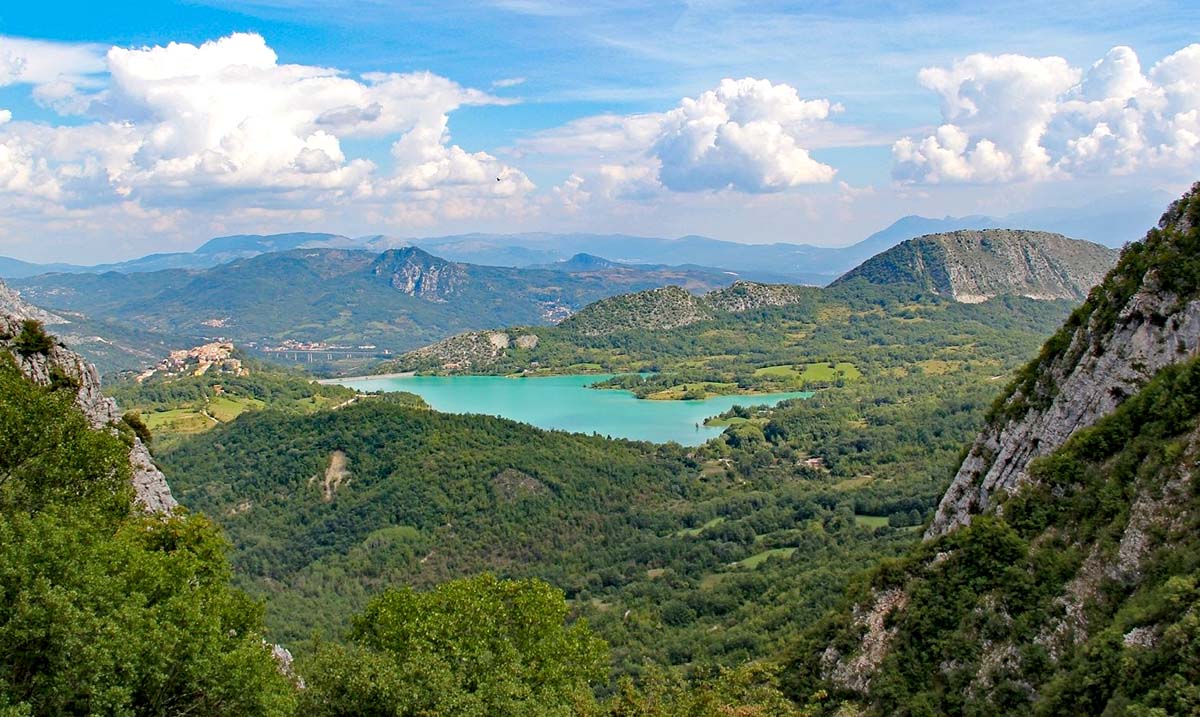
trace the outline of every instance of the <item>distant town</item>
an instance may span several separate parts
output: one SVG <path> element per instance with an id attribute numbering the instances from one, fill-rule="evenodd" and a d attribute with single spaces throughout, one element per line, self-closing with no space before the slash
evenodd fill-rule
<path id="1" fill-rule="evenodd" d="M 245 375 L 249 373 L 240 359 L 233 357 L 234 345 L 229 342 L 213 342 L 194 347 L 190 349 L 171 351 L 167 357 L 137 376 L 135 380 L 140 383 L 156 375 L 169 376 L 202 376 L 211 370 L 238 375 Z"/>

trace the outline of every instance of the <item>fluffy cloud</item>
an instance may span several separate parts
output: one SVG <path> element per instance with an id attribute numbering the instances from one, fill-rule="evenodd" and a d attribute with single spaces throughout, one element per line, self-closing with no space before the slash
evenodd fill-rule
<path id="1" fill-rule="evenodd" d="M 1200 45 L 1192 45 L 1160 61 L 1145 75 L 1135 52 L 1126 46 L 1115 47 L 1085 71 L 1072 67 L 1060 57 L 1034 58 L 1016 55 L 972 55 L 946 68 L 927 68 L 918 75 L 919 82 L 940 96 L 943 124 L 923 139 L 904 138 L 893 144 L 894 178 L 904 182 L 999 182 L 1048 179 L 1087 174 L 1128 173 L 1145 168 L 1191 170 L 1200 157 Z"/>
<path id="2" fill-rule="evenodd" d="M 748 192 L 772 192 L 804 184 L 831 182 L 835 173 L 834 169 L 811 158 L 798 142 L 798 136 L 806 127 L 828 118 L 833 107 L 827 100 L 801 100 L 794 88 L 783 84 L 774 85 L 768 81 L 747 78 L 739 80 L 724 79 L 717 88 L 706 92 L 694 99 L 685 98 L 680 106 L 666 113 L 660 135 L 650 151 L 661 162 L 660 179 L 665 187 L 678 191 L 713 190 L 731 188 Z"/>
<path id="3" fill-rule="evenodd" d="M 47 198 L 118 202 L 136 201 L 147 206 L 181 206 L 189 202 L 235 200 L 238 206 L 299 206 L 350 200 L 384 203 L 444 201 L 462 192 L 468 201 L 517 196 L 533 187 L 524 174 L 484 153 L 471 153 L 451 143 L 448 114 L 461 107 L 501 101 L 431 73 L 369 73 L 356 78 L 336 69 L 282 63 L 260 35 L 236 34 L 197 46 L 180 43 L 139 49 L 111 48 L 103 58 L 109 81 L 99 89 L 81 87 L 66 77 L 43 77 L 33 95 L 45 105 L 96 119 L 86 126 L 53 128 L 13 121 L 0 128 L 0 186 L 12 192 Z M 394 138 L 391 167 L 380 168 L 370 159 L 348 157 L 342 145 L 343 138 Z M 83 130 L 92 134 L 82 143 L 66 141 Z M 24 57 L 7 63 L 25 68 Z"/>
<path id="4" fill-rule="evenodd" d="M 727 79 L 695 98 L 686 98 L 668 112 L 627 115 L 602 115 L 584 118 L 518 143 L 515 156 L 552 155 L 583 165 L 556 193 L 571 208 L 582 198 L 645 199 L 665 193 L 732 190 L 747 193 L 772 193 L 807 184 L 831 182 L 837 170 L 812 158 L 803 144 L 829 126 L 829 117 L 841 108 L 824 99 L 802 100 L 794 87 L 746 77 L 739 80 Z"/>

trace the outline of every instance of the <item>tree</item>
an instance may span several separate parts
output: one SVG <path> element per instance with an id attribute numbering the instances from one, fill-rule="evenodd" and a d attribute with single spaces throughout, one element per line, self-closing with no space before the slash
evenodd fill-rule
<path id="1" fill-rule="evenodd" d="M 302 713 L 312 715 L 383 715 L 394 716 L 446 714 L 486 717 L 577 714 L 591 702 L 590 685 L 606 677 L 607 647 L 582 621 L 566 627 L 567 605 L 562 593 L 538 580 L 508 581 L 487 575 L 447 582 L 424 594 L 408 588 L 392 590 L 375 599 L 354 623 L 348 646 L 324 646 L 300 666 L 308 685 L 303 698 Z"/>
<path id="2" fill-rule="evenodd" d="M 35 354 L 45 354 L 53 347 L 53 339 L 45 331 L 41 322 L 33 319 L 26 319 L 21 322 L 21 329 L 14 340 L 14 346 L 20 354 L 27 356 Z"/>
<path id="3" fill-rule="evenodd" d="M 263 638 L 261 606 L 231 587 L 231 571 L 226 560 L 227 542 L 212 523 L 196 515 L 148 516 L 132 513 L 128 446 L 108 430 L 92 430 L 68 393 L 38 386 L 26 381 L 9 357 L 0 356 L 0 601 L 0 715 L 116 714 L 159 715 L 175 714 L 286 715 L 292 711 L 295 689 L 278 669 Z"/>

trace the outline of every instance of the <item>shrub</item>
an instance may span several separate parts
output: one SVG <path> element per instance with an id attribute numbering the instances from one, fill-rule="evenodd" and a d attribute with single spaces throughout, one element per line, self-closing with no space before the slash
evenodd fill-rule
<path id="1" fill-rule="evenodd" d="M 54 344 L 53 338 L 46 333 L 41 322 L 31 319 L 27 319 L 21 322 L 21 330 L 14 340 L 14 346 L 20 355 L 27 356 L 35 354 L 47 354 Z"/>

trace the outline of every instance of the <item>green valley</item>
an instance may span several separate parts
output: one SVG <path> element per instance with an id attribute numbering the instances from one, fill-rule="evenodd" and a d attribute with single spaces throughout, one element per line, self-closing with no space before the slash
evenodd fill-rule
<path id="1" fill-rule="evenodd" d="M 1197 717 L 1200 706 L 1200 2 L 1078 3 L 816 2 L 137 0 L 130 2 L 7 3 L 0 11 L 0 717 Z"/>
<path id="2" fill-rule="evenodd" d="M 260 353 L 260 357 L 283 358 L 285 348 L 327 363 L 337 360 L 352 368 L 372 361 L 375 357 L 408 350 L 456 332 L 512 323 L 542 324 L 557 321 L 590 302 L 610 295 L 676 283 L 701 292 L 729 284 L 734 277 L 704 268 L 645 267 L 612 265 L 515 269 L 448 262 L 411 246 L 378 253 L 358 249 L 312 248 L 266 253 L 207 268 L 158 270 L 124 274 L 118 272 L 39 275 L 14 281 L 27 300 L 91 323 L 111 323 L 123 333 L 154 335 L 169 346 L 189 345 L 218 336 Z M 79 348 L 109 356 L 113 348 L 83 343 Z M 118 366 L 135 365 L 127 354 Z"/>

